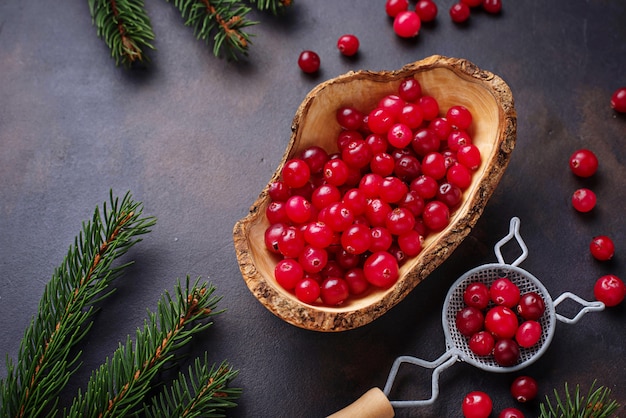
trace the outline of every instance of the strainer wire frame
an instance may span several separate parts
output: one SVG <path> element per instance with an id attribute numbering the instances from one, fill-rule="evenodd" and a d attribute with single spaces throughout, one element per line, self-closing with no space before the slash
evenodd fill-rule
<path id="1" fill-rule="evenodd" d="M 519 232 L 520 222 L 519 218 L 513 217 L 510 222 L 509 233 L 495 244 L 494 250 L 498 263 L 482 265 L 467 272 L 450 287 L 442 311 L 442 321 L 447 351 L 436 360 L 430 361 L 410 356 L 400 356 L 395 360 L 384 388 L 383 392 L 388 398 L 401 363 L 412 364 L 433 370 L 431 385 L 431 398 L 423 400 L 390 400 L 392 407 L 412 407 L 433 404 L 439 394 L 439 375 L 448 367 L 460 360 L 487 371 L 502 373 L 513 372 L 528 366 L 539 358 L 547 350 L 554 335 L 555 323 L 557 319 L 568 324 L 574 324 L 584 315 L 589 312 L 603 310 L 605 306 L 602 302 L 589 302 L 570 292 L 565 292 L 553 301 L 548 291 L 537 278 L 525 270 L 517 266 L 528 257 L 528 249 Z M 498 277 L 509 277 L 520 289 L 521 294 L 533 291 L 537 293 L 543 298 L 545 305 L 545 312 L 539 320 L 542 328 L 542 335 L 539 342 L 533 348 L 520 348 L 520 360 L 516 365 L 507 367 L 500 366 L 490 357 L 476 356 L 469 348 L 466 337 L 460 334 L 455 325 L 456 312 L 464 306 L 463 293 L 468 284 L 479 281 L 489 285 Z M 518 258 L 510 264 L 506 264 L 500 249 L 514 237 L 522 251 Z M 582 308 L 572 319 L 556 313 L 556 306 L 568 298 L 580 304 Z"/>

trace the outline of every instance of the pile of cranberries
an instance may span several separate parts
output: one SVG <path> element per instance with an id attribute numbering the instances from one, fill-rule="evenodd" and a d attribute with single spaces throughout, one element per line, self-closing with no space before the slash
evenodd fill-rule
<path id="1" fill-rule="evenodd" d="M 363 294 L 371 288 L 388 288 L 396 283 L 401 265 L 409 258 L 420 254 L 426 234 L 440 231 L 448 225 L 451 213 L 459 206 L 475 172 L 481 164 L 481 154 L 468 131 L 472 123 L 472 115 L 466 107 L 457 105 L 441 112 L 436 98 L 422 94 L 422 86 L 413 78 L 407 78 L 400 83 L 396 92 L 381 98 L 376 107 L 367 112 L 348 106 L 337 109 L 336 120 L 341 129 L 336 139 L 337 152 L 330 152 L 318 146 L 310 146 L 285 162 L 279 178 L 268 186 L 269 203 L 265 214 L 270 225 L 265 232 L 265 245 L 269 251 L 279 256 L 274 272 L 276 281 L 285 289 L 294 292 L 299 301 L 334 306 L 344 303 L 349 297 Z"/>
<path id="2" fill-rule="evenodd" d="M 493 402 L 490 396 L 486 393 L 482 391 L 472 391 L 464 397 L 462 405 L 462 410 L 464 418 L 486 418 L 490 417 L 493 410 Z M 522 375 L 514 379 L 510 386 L 510 393 L 517 402 L 524 403 L 532 400 L 537 396 L 538 390 L 538 385 L 535 379 L 529 376 Z M 497 418 L 524 418 L 524 414 L 518 409 L 514 407 L 507 407 L 500 411 Z"/>
<path id="3" fill-rule="evenodd" d="M 519 287 L 507 277 L 502 277 L 497 279 L 489 286 L 481 282 L 470 283 L 463 292 L 463 299 L 465 306 L 458 311 L 455 318 L 458 331 L 468 339 L 468 345 L 471 351 L 478 356 L 493 356 L 494 361 L 499 365 L 505 367 L 513 366 L 518 363 L 520 356 L 520 348 L 532 348 L 540 341 L 543 332 L 540 320 L 545 311 L 545 302 L 538 292 L 528 292 L 521 294 Z"/>

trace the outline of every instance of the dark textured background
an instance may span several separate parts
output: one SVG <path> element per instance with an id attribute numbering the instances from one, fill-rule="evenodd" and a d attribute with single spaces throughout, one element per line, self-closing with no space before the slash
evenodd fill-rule
<path id="1" fill-rule="evenodd" d="M 382 1 L 297 1 L 283 18 L 256 12 L 251 15 L 262 23 L 249 30 L 255 35 L 248 59 L 236 63 L 218 59 L 183 24 L 174 6 L 164 1 L 148 1 L 146 5 L 157 37 L 149 69 L 117 69 L 92 25 L 86 0 L 71 0 L 46 4 L 31 0 L 0 1 L 0 334 L 0 355 L 16 358 L 22 333 L 36 311 L 43 288 L 94 207 L 107 200 L 110 188 L 120 196 L 130 189 L 135 199 L 144 202 L 146 214 L 158 217 L 156 228 L 127 257 L 137 262 L 117 284 L 119 291 L 105 302 L 84 345 L 83 366 L 64 395 L 66 403 L 99 364 L 142 323 L 147 308 L 154 309 L 160 294 L 186 275 L 207 278 L 217 286 L 226 313 L 216 318 L 214 327 L 194 340 L 189 353 L 193 359 L 207 350 L 215 363 L 227 358 L 241 373 L 235 382 L 245 391 L 232 417 L 320 417 L 342 408 L 373 386 L 383 386 L 394 358 L 407 354 L 433 360 L 445 351 L 440 315 L 448 285 L 468 269 L 494 261 L 493 244 L 507 232 L 510 217 L 519 216 L 530 255 L 521 266 L 542 280 L 553 296 L 569 290 L 591 300 L 594 280 L 608 272 L 626 279 L 624 207 L 626 118 L 609 108 L 610 94 L 626 83 L 626 2 L 619 0 L 505 1 L 500 17 L 475 11 L 465 27 L 453 24 L 446 13 L 452 1 L 438 1 L 440 12 L 436 24 L 425 25 L 417 39 L 408 41 L 395 37 Z M 278 164 L 289 138 L 291 121 L 297 107 L 311 87 L 324 80 L 354 69 L 394 69 L 432 54 L 463 57 L 503 77 L 514 93 L 518 119 L 518 142 L 508 169 L 477 226 L 455 253 L 405 300 L 374 323 L 349 332 L 325 334 L 306 331 L 282 322 L 256 301 L 241 278 L 232 243 L 232 226 L 244 215 Z M 614 398 L 626 405 L 626 307 L 622 306 L 587 316 L 577 325 L 558 324 L 554 339 L 546 354 L 525 371 L 540 380 L 540 399 L 566 383 L 587 387 L 595 380 L 613 390 Z M 460 416 L 461 399 L 469 390 L 485 390 L 493 396 L 496 411 L 515 404 L 507 391 L 512 375 L 491 374 L 459 363 L 442 374 L 440 396 L 433 406 L 397 411 L 398 416 Z M 566 165 L 571 152 L 587 146 L 599 155 L 600 171 L 588 181 L 575 178 Z M 607 233 L 614 238 L 618 253 L 610 263 L 594 262 L 586 249 L 591 237 Z M 568 203 L 573 190 L 586 185 L 595 189 L 599 204 L 589 216 L 576 213 Z M 410 369 L 400 383 L 405 398 L 424 396 L 430 378 L 425 371 Z M 304 76 L 295 64 L 302 49 L 313 49 L 320 54 L 323 68 L 317 77 Z M 358 35 L 362 47 L 356 60 L 340 56 L 334 44 L 344 32 Z M 538 415 L 538 402 L 523 407 L 530 417 Z M 7 375 L 4 362 L 0 363 L 0 377 Z"/>

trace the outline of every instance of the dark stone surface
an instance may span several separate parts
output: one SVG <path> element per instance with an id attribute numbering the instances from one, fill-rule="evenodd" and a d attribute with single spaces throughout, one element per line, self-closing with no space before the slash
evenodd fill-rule
<path id="1" fill-rule="evenodd" d="M 207 278 L 217 286 L 227 312 L 217 318 L 214 327 L 192 341 L 190 359 L 208 350 L 213 361 L 226 359 L 241 371 L 236 383 L 245 390 L 239 406 L 229 415 L 243 417 L 322 417 L 352 402 L 372 386 L 383 386 L 394 358 L 405 354 L 434 360 L 445 351 L 440 311 L 449 285 L 464 271 L 494 261 L 493 244 L 507 232 L 510 217 L 518 215 L 530 255 L 521 266 L 540 278 L 554 297 L 567 290 L 591 300 L 593 283 L 600 275 L 612 273 L 626 279 L 624 207 L 626 118 L 608 107 L 612 91 L 626 84 L 626 3 L 621 0 L 585 2 L 506 1 L 499 17 L 475 10 L 468 25 L 453 25 L 446 12 L 451 2 L 440 2 L 437 22 L 423 27 L 418 39 L 407 41 L 394 36 L 382 2 L 298 1 L 283 18 L 254 12 L 261 24 L 250 29 L 255 35 L 248 59 L 237 63 L 213 58 L 210 47 L 196 40 L 171 4 L 159 0 L 146 4 L 157 37 L 149 69 L 117 69 L 91 23 L 87 2 L 74 0 L 46 6 L 34 1 L 6 0 L 0 4 L 0 355 L 16 359 L 22 333 L 35 313 L 45 285 L 95 206 L 107 201 L 109 189 L 120 196 L 128 190 L 145 205 L 145 213 L 159 218 L 153 232 L 127 255 L 136 263 L 117 284 L 119 291 L 105 302 L 95 319 L 93 331 L 83 343 L 83 367 L 72 379 L 62 401 L 67 403 L 93 370 L 142 323 L 147 308 L 154 309 L 160 294 L 186 275 Z M 343 333 L 322 334 L 296 328 L 271 315 L 250 293 L 240 275 L 232 242 L 232 227 L 245 213 L 273 172 L 289 139 L 291 121 L 298 104 L 316 83 L 353 69 L 394 69 L 432 54 L 462 57 L 501 76 L 513 90 L 518 116 L 518 142 L 508 169 L 477 226 L 455 253 L 407 298 L 381 318 L 361 328 Z M 586 316 L 577 325 L 558 324 L 553 342 L 543 357 L 524 371 L 541 381 L 540 398 L 567 383 L 587 387 L 594 381 L 611 388 L 615 399 L 626 405 L 625 309 L 624 305 Z M 433 406 L 397 412 L 397 416 L 460 416 L 461 397 L 471 390 L 485 390 L 493 396 L 496 410 L 515 405 L 507 390 L 514 376 L 487 373 L 462 363 L 442 373 L 439 397 Z M 575 179 L 566 165 L 570 154 L 583 146 L 592 149 L 600 159 L 600 171 L 590 180 Z M 586 249 L 592 236 L 606 233 L 614 238 L 618 253 L 610 263 L 594 262 Z M 398 396 L 407 399 L 423 395 L 430 382 L 425 371 L 409 369 L 400 382 Z M 598 206 L 589 216 L 576 213 L 568 203 L 573 190 L 586 186 L 598 194 Z M 297 55 L 305 48 L 319 52 L 323 68 L 317 77 L 304 76 L 296 66 Z M 355 59 L 340 57 L 334 43 L 345 32 L 358 35 L 362 48 Z M 522 406 L 529 416 L 538 416 L 538 402 Z M 0 377 L 7 375 L 4 361 L 0 366 Z"/>

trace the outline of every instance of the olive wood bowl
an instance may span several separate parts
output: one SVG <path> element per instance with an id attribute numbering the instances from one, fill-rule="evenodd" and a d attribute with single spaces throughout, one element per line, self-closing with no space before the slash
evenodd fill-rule
<path id="1" fill-rule="evenodd" d="M 376 319 L 398 303 L 447 258 L 468 234 L 477 221 L 504 172 L 515 144 L 517 121 L 512 94 L 507 84 L 497 75 L 481 69 L 465 59 L 432 56 L 405 66 L 401 70 L 376 72 L 366 71 L 350 72 L 319 84 L 305 98 L 297 110 L 293 120 L 291 138 L 279 166 L 250 209 L 249 214 L 237 222 L 233 231 L 235 249 L 242 275 L 251 292 L 270 311 L 288 323 L 305 329 L 328 332 L 342 331 L 360 327 Z M 429 234 L 424 241 L 421 253 L 405 262 L 401 267 L 398 281 L 388 289 L 373 288 L 364 295 L 350 298 L 340 306 L 332 307 L 302 303 L 290 292 L 284 289 L 275 281 L 273 273 L 278 258 L 265 248 L 264 233 L 269 224 L 264 212 L 270 201 L 268 194 L 269 183 L 278 179 L 284 163 L 308 146 L 317 145 L 326 149 L 329 153 L 337 151 L 336 140 L 340 128 L 335 119 L 337 109 L 343 106 L 351 106 L 368 113 L 384 95 L 395 94 L 401 81 L 412 76 L 420 82 L 423 94 L 437 98 L 442 115 L 452 105 L 463 105 L 471 111 L 473 119 L 469 132 L 482 154 L 482 163 L 474 175 L 470 187 L 464 191 L 463 200 L 459 207 L 452 212 L 449 225 L 440 232 Z"/>

